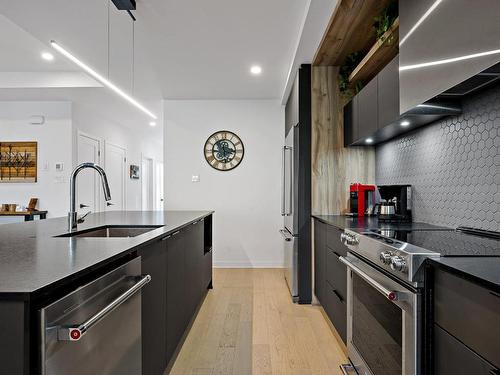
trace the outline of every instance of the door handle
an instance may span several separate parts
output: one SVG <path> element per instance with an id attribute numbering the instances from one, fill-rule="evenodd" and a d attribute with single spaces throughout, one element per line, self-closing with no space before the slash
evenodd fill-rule
<path id="1" fill-rule="evenodd" d="M 371 277 L 351 262 L 342 256 L 338 259 L 360 277 L 365 280 L 365 281 L 391 301 L 395 301 L 401 299 L 400 292 L 395 291 L 387 289 L 387 288 Z"/>
<path id="2" fill-rule="evenodd" d="M 86 333 L 90 329 L 118 307 L 130 298 L 136 293 L 145 285 L 151 281 L 151 275 L 146 275 L 139 278 L 139 280 L 131 287 L 98 312 L 85 321 L 79 324 L 60 326 L 57 331 L 58 341 L 79 341 Z"/>
<path id="3" fill-rule="evenodd" d="M 89 206 L 90 205 L 80 204 L 79 207 L 82 208 L 88 208 Z"/>
<path id="4" fill-rule="evenodd" d="M 110 202 L 106 202 L 106 204 L 108 207 L 114 205 L 114 204 Z"/>
<path id="5" fill-rule="evenodd" d="M 285 145 L 282 149 L 282 177 L 282 189 L 281 194 L 282 192 L 281 207 L 281 215 L 285 217 L 285 202 L 286 198 L 285 189 L 285 169 L 286 165 L 285 160 L 285 152 L 286 148 Z"/>

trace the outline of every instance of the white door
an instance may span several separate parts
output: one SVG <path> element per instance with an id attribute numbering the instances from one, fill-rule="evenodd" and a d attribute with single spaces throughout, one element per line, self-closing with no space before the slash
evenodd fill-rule
<path id="1" fill-rule="evenodd" d="M 77 185 L 77 210 L 80 214 L 88 212 L 88 211 L 97 212 L 101 210 L 100 203 L 101 194 L 99 188 L 100 182 L 100 178 L 94 169 L 85 169 L 78 174 Z M 82 133 L 78 133 L 77 159 L 79 164 L 86 162 L 91 162 L 100 165 L 100 155 L 101 141 L 97 138 Z"/>
<path id="2" fill-rule="evenodd" d="M 112 144 L 106 141 L 105 146 L 105 170 L 110 188 L 112 198 L 110 202 L 106 202 L 105 210 L 126 210 L 126 149 Z"/>
<path id="3" fill-rule="evenodd" d="M 164 166 L 162 162 L 157 162 L 159 163 L 156 163 L 155 188 L 155 209 L 158 210 L 163 211 L 164 209 L 164 178 L 163 180 L 164 172 Z"/>
<path id="4" fill-rule="evenodd" d="M 154 179 L 153 159 L 144 157 L 142 159 L 142 210 L 145 211 L 150 210 L 154 210 L 154 198 L 153 192 L 154 186 L 153 177 Z"/>

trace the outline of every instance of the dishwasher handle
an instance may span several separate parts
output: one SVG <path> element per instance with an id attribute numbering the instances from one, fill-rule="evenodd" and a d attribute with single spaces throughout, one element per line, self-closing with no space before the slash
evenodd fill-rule
<path id="1" fill-rule="evenodd" d="M 145 275 L 140 277 L 138 281 L 131 287 L 98 312 L 82 323 L 78 324 L 59 326 L 57 332 L 58 341 L 79 341 L 84 336 L 86 332 L 104 318 L 110 313 L 130 298 L 144 286 L 151 281 L 151 275 Z"/>

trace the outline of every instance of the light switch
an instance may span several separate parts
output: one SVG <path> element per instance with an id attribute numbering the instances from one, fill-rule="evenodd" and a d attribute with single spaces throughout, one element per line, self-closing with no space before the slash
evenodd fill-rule
<path id="1" fill-rule="evenodd" d="M 60 162 L 56 162 L 58 163 L 55 163 L 55 168 L 56 172 L 62 172 L 64 169 L 64 163 Z"/>
<path id="2" fill-rule="evenodd" d="M 49 162 L 44 162 L 43 165 L 43 171 L 49 171 L 50 167 L 50 166 Z"/>
<path id="3" fill-rule="evenodd" d="M 192 182 L 200 182 L 200 176 L 198 175 L 192 175 Z"/>

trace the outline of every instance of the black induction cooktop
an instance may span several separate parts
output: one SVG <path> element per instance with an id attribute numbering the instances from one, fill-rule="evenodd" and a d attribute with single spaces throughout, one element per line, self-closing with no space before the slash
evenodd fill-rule
<path id="1" fill-rule="evenodd" d="M 460 228 L 456 230 L 452 229 L 432 230 L 412 230 L 408 229 L 388 230 L 373 230 L 371 231 L 385 237 L 408 243 L 421 248 L 439 253 L 443 256 L 483 256 L 500 257 L 500 233 L 487 231 L 470 230 L 467 228 Z"/>

